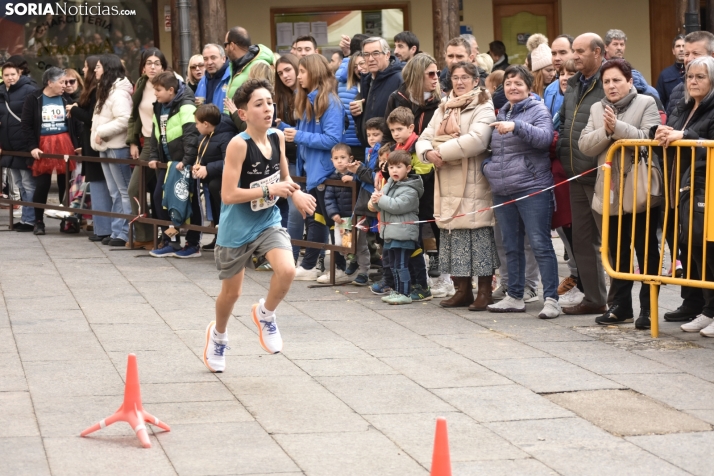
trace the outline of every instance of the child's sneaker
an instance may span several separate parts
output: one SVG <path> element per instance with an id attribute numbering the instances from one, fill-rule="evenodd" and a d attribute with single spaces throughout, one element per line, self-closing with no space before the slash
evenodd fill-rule
<path id="1" fill-rule="evenodd" d="M 345 270 L 345 274 L 349 276 L 353 275 L 358 269 L 359 267 L 358 263 L 355 261 L 351 261 Z"/>
<path id="2" fill-rule="evenodd" d="M 218 373 L 223 372 L 225 368 L 225 351 L 231 348 L 227 347 L 228 339 L 217 339 L 215 335 L 215 321 L 212 321 L 208 326 L 206 330 L 206 341 L 203 356 L 203 361 L 206 366 L 211 372 Z"/>
<path id="3" fill-rule="evenodd" d="M 351 283 L 357 286 L 367 286 L 369 283 L 369 279 L 368 275 L 364 273 L 359 273 Z"/>
<path id="4" fill-rule="evenodd" d="M 200 258 L 201 256 L 200 246 L 186 245 L 184 248 L 176 252 L 174 256 L 177 258 L 187 259 L 194 258 Z"/>
<path id="5" fill-rule="evenodd" d="M 164 243 L 163 247 L 152 250 L 149 254 L 153 257 L 174 257 L 176 254 L 176 250 L 168 243 Z"/>
<path id="6" fill-rule="evenodd" d="M 418 285 L 414 285 L 411 291 L 410 296 L 412 302 L 427 301 L 434 299 L 429 288 L 424 289 L 422 286 L 417 284 Z"/>
<path id="7" fill-rule="evenodd" d="M 391 291 L 393 292 L 389 295 L 382 298 L 382 302 L 383 301 L 391 305 L 400 305 L 413 303 L 411 297 L 402 294 L 395 291 Z"/>
<path id="8" fill-rule="evenodd" d="M 371 285 L 371 289 L 372 293 L 379 296 L 383 296 L 387 295 L 392 292 L 392 288 L 386 285 L 385 281 L 383 279 Z"/>
<path id="9" fill-rule="evenodd" d="M 275 312 L 270 316 L 261 318 L 259 308 L 264 306 L 265 299 L 260 299 L 259 303 L 252 306 L 252 318 L 255 325 L 257 326 L 260 345 L 267 352 L 273 354 L 279 353 L 282 349 L 283 343 L 280 333 L 277 327 Z"/>

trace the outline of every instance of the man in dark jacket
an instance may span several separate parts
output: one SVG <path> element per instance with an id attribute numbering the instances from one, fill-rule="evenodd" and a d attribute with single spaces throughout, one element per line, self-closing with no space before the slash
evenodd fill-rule
<path id="1" fill-rule="evenodd" d="M 494 64 L 492 71 L 503 70 L 507 69 L 510 65 L 505 45 L 501 40 L 495 40 L 489 44 L 489 53 L 493 60 Z"/>
<path id="2" fill-rule="evenodd" d="M 441 72 L 439 78 L 442 91 L 447 93 L 453 89 L 450 70 L 453 65 L 464 61 L 476 64 L 475 55 L 478 53 L 474 49 L 471 41 L 465 37 L 474 35 L 462 35 L 452 39 L 447 44 L 445 55 L 445 66 Z M 485 85 L 485 80 L 488 75 L 486 71 L 477 66 L 481 86 Z M 476 44 L 476 48 L 479 46 Z"/>
<path id="3" fill-rule="evenodd" d="M 573 57 L 578 73 L 569 80 L 560 112 L 561 122 L 557 147 L 557 154 L 568 176 L 573 177 L 597 166 L 597 157 L 586 156 L 579 149 L 578 142 L 581 132 L 587 125 L 592 105 L 602 100 L 605 96 L 599 70 L 602 63 L 605 46 L 601 38 L 595 33 L 586 33 L 576 38 L 573 43 Z M 583 244 L 573 249 L 584 290 L 585 297 L 579 305 L 563 309 L 566 314 L 592 314 L 606 312 L 606 291 L 602 263 L 599 254 L 601 218 L 591 207 L 597 173 L 592 172 L 570 183 L 573 242 Z"/>
<path id="4" fill-rule="evenodd" d="M 369 146 L 366 136 L 366 131 L 363 126 L 370 119 L 374 117 L 384 117 L 384 112 L 390 95 L 399 88 L 403 81 L 401 71 L 404 65 L 391 55 L 391 51 L 387 41 L 379 37 L 371 37 L 363 41 L 362 50 L 367 64 L 368 72 L 361 77 L 361 95 L 363 99 L 350 103 L 350 112 L 354 119 L 355 126 L 359 140 L 365 148 Z"/>
<path id="5" fill-rule="evenodd" d="M 666 109 L 668 109 L 670 95 L 675 87 L 684 82 L 685 67 L 684 63 L 685 55 L 685 42 L 684 35 L 677 35 L 673 41 L 673 45 L 672 52 L 675 58 L 675 63 L 665 69 L 661 72 L 656 85 L 660 98 Z"/>

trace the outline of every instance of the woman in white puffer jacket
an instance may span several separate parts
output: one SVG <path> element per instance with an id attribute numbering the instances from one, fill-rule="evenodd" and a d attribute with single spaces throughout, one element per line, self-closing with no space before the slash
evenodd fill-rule
<path id="1" fill-rule="evenodd" d="M 92 148 L 100 153 L 102 158 L 126 159 L 130 158 L 130 149 L 126 144 L 128 123 L 132 110 L 132 94 L 133 86 L 125 74 L 125 70 L 118 56 L 112 54 L 102 55 L 95 69 L 95 74 L 99 82 L 97 89 L 97 101 L 92 121 L 91 142 Z M 102 168 L 112 200 L 112 212 L 116 213 L 131 214 L 131 206 L 128 188 L 131 176 L 131 167 L 127 164 L 102 163 Z M 128 240 L 129 220 L 112 218 L 111 235 L 103 240 L 103 244 L 113 246 L 125 246 Z"/>

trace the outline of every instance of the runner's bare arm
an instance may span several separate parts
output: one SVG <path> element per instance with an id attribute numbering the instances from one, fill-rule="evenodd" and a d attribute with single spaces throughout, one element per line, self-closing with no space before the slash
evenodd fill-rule
<path id="1" fill-rule="evenodd" d="M 289 172 L 288 161 L 285 152 L 285 137 L 282 131 L 277 130 L 277 133 L 280 139 L 281 157 L 281 180 L 286 183 L 290 183 L 295 187 L 292 196 L 293 203 L 304 218 L 308 215 L 312 215 L 316 207 L 316 199 L 311 195 L 304 193 L 300 190 L 298 185 L 293 182 Z"/>

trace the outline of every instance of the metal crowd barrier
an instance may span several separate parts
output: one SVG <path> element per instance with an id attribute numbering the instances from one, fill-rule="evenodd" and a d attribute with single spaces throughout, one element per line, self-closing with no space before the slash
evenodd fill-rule
<path id="1" fill-rule="evenodd" d="M 65 207 L 48 204 L 43 204 L 18 200 L 7 199 L 0 197 L 0 204 L 9 204 L 9 230 L 13 229 L 14 218 L 12 205 L 15 205 L 77 213 L 84 215 L 94 215 L 114 218 L 125 219 L 131 222 L 129 237 L 129 246 L 133 248 L 134 223 L 144 223 L 153 225 L 154 231 L 154 248 L 158 247 L 158 226 L 173 226 L 177 229 L 193 230 L 213 234 L 217 234 L 217 226 L 199 226 L 185 223 L 177 227 L 170 221 L 140 215 L 148 213 L 146 196 L 149 191 L 146 190 L 145 168 L 149 166 L 149 161 L 81 156 L 69 156 L 43 153 L 40 157 L 61 159 L 65 161 L 65 196 L 60 198 Z M 77 162 L 91 162 L 100 163 L 123 164 L 140 167 L 139 204 L 140 216 L 129 215 L 90 209 L 69 208 L 70 178 L 70 171 L 69 160 Z M 291 240 L 294 246 L 327 250 L 348 254 L 356 252 L 356 234 L 357 228 L 353 225 L 351 247 L 338 246 L 325 243 L 319 243 L 303 240 Z M 325 180 L 324 185 L 345 187 L 352 188 L 352 210 L 355 207 L 358 189 L 355 181 L 346 183 L 338 180 Z M 1 155 L 32 158 L 31 154 L 27 152 L 3 151 Z M 335 285 L 335 259 L 330 259 L 331 285 Z M 300 183 L 306 183 L 305 177 L 292 177 L 293 181 Z M 166 169 L 168 164 L 158 163 L 157 168 Z M 0 167 L 0 177 L 2 177 L 2 167 Z"/>
<path id="2" fill-rule="evenodd" d="M 709 289 L 714 289 L 714 276 L 706 278 L 707 243 L 714 240 L 714 218 L 709 220 L 710 213 L 714 213 L 714 205 L 710 204 L 709 196 L 714 190 L 710 185 L 714 168 L 710 163 L 714 141 L 708 140 L 682 140 L 671 143 L 669 149 L 676 148 L 674 163 L 670 164 L 665 148 L 662 159 L 662 195 L 661 206 L 664 211 L 662 234 L 658 250 L 649 250 L 647 238 L 651 226 L 658 227 L 660 217 L 646 215 L 644 263 L 639 263 L 640 273 L 634 273 L 635 234 L 636 214 L 632 216 L 632 236 L 629 243 L 622 244 L 623 199 L 627 160 L 631 163 L 630 173 L 637 177 L 639 167 L 647 167 L 647 210 L 651 208 L 652 197 L 650 193 L 655 156 L 653 149 L 659 147 L 655 140 L 617 140 L 608 151 L 606 164 L 619 165 L 619 190 L 612 189 L 612 166 L 604 167 L 602 234 L 601 255 L 603 266 L 610 277 L 624 280 L 639 281 L 650 286 L 651 335 L 654 339 L 659 335 L 658 316 L 658 292 L 660 284 L 668 284 Z M 693 189 L 697 172 L 695 165 L 697 149 L 706 156 L 706 177 L 703 237 L 701 245 L 692 243 L 695 201 Z M 689 173 L 690 193 L 689 208 L 683 212 L 687 212 L 689 227 L 681 230 L 681 234 L 687 237 L 687 254 L 681 258 L 686 264 L 686 276 L 676 278 L 675 269 L 680 241 L 680 193 L 686 189 L 680 189 L 686 173 Z M 665 231 L 670 220 L 673 220 L 674 237 L 671 253 L 671 277 L 661 274 L 665 256 Z M 615 249 L 609 249 L 610 207 L 617 206 L 617 241 Z M 701 279 L 691 279 L 693 251 L 699 252 L 700 245 L 704 267 Z M 651 251 L 659 254 L 657 270 L 648 269 L 647 257 Z M 619 264 L 621 253 L 630 253 L 630 268 L 622 271 Z M 691 161 L 682 160 L 681 151 L 687 148 L 691 149 Z M 638 187 L 634 187 L 632 195 L 632 210 L 636 210 Z M 611 204 L 609 198 L 616 190 L 618 199 Z M 641 156 L 641 148 L 647 149 L 647 157 Z M 610 263 L 615 257 L 615 267 Z"/>

